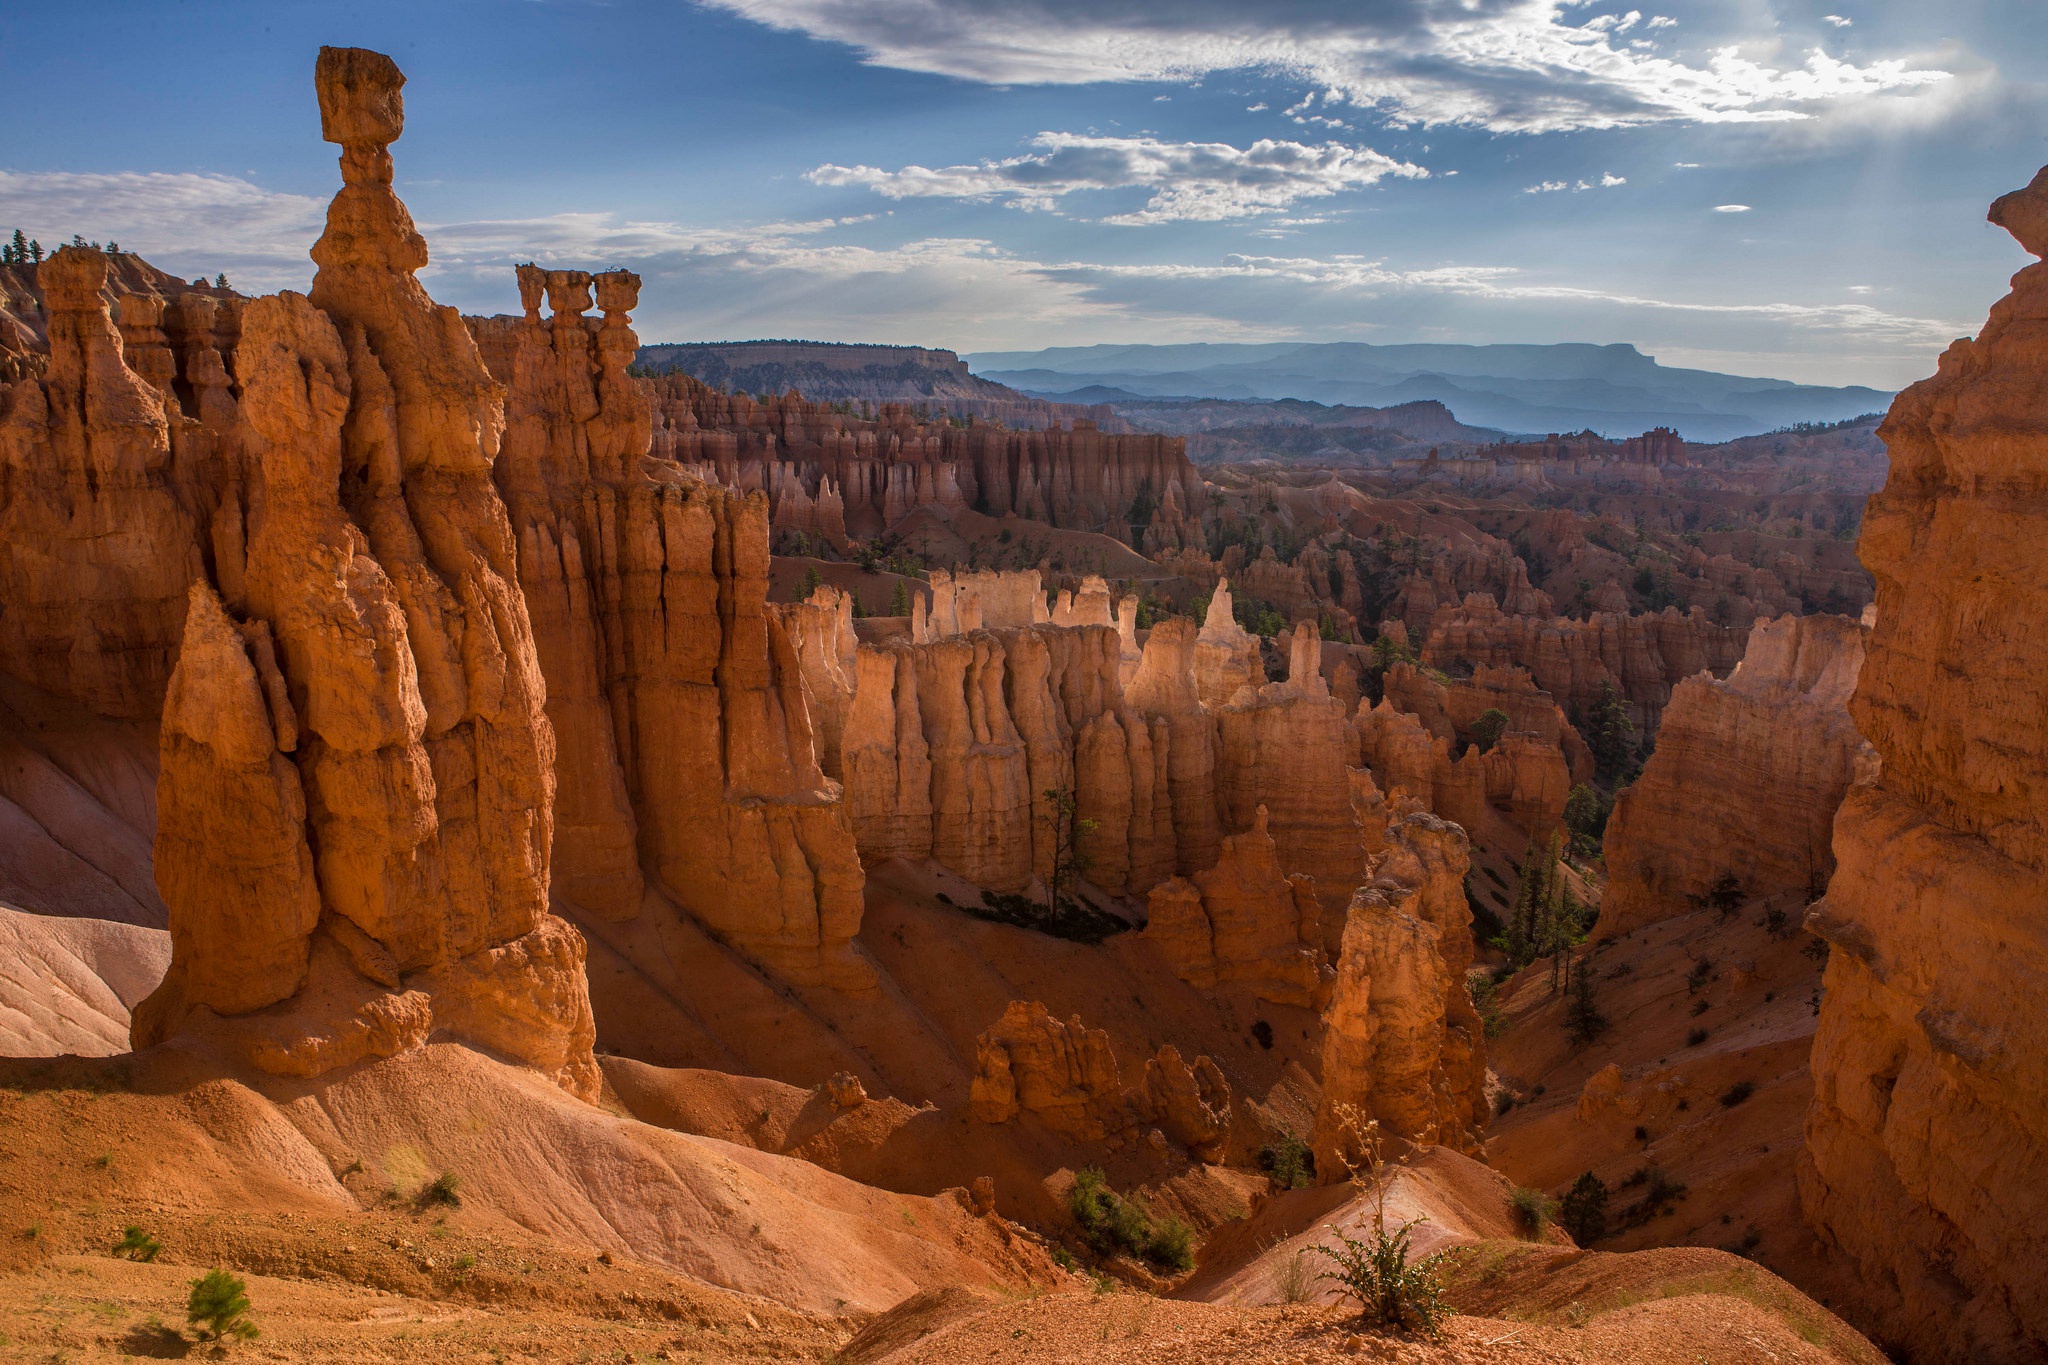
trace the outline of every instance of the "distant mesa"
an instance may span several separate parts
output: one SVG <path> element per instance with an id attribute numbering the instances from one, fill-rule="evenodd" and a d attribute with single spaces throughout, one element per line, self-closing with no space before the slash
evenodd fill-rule
<path id="1" fill-rule="evenodd" d="M 1263 344 L 1109 345 L 970 354 L 963 359 L 974 374 L 1038 396 L 1073 395 L 1093 389 L 1118 390 L 1145 399 L 1307 400 L 1323 404 L 1386 407 L 1423 400 L 1441 401 L 1463 423 L 1516 434 L 1589 430 L 1610 437 L 1628 436 L 1659 426 L 1671 427 L 1693 442 L 1726 441 L 1801 422 L 1834 422 L 1885 408 L 1893 395 L 1865 387 L 1826 387 L 1663 366 L 1631 345 L 1389 345 L 1291 342 Z"/>

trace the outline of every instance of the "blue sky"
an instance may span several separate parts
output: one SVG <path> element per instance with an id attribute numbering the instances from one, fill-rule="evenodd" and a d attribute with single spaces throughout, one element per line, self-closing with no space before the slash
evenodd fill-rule
<path id="1" fill-rule="evenodd" d="M 333 149 L 319 141 L 310 70 L 321 42 L 387 50 L 410 77 L 397 183 L 435 252 L 428 287 L 467 311 L 511 311 L 514 261 L 639 268 L 648 281 L 635 322 L 646 341 L 787 336 L 987 350 L 1107 342 L 1234 340 L 1633 342 L 1669 364 L 1890 388 L 1929 372 L 1947 339 L 1973 331 L 2024 255 L 1982 212 L 2048 160 L 2048 5 L 2036 0 L 1668 0 L 1265 0 L 477 0 L 112 4 L 8 5 L 0 64 L 0 229 L 115 240 L 182 274 L 226 272 L 242 288 L 304 287 L 324 205 L 338 181 Z"/>

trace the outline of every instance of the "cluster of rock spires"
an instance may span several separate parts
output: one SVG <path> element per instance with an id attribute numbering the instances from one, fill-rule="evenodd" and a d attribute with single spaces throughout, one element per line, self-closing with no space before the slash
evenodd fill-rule
<path id="1" fill-rule="evenodd" d="M 1185 438 L 1150 434 L 1105 434 L 1088 418 L 1040 429 L 1014 430 L 995 423 L 921 419 L 904 404 L 884 404 L 872 418 L 857 416 L 838 405 L 809 401 L 793 390 L 759 402 L 743 393 L 725 394 L 681 373 L 656 379 L 654 454 L 701 471 L 712 481 L 769 493 L 773 531 L 806 533 L 843 551 L 854 537 L 873 537 L 922 507 L 1015 516 L 1052 526 L 1105 533 L 1147 551 L 1182 546 L 1198 511 L 1201 479 L 1185 456 Z"/>
<path id="2" fill-rule="evenodd" d="M 866 867 L 894 858 L 938 864 L 991 891 L 1030 891 L 1054 872 L 1060 792 L 1072 792 L 1092 884 L 1147 903 L 1146 943 L 1184 982 L 1321 1014 L 1320 1104 L 1311 1137 L 1326 1179 L 1344 1170 L 1353 1111 L 1400 1137 L 1470 1149 L 1486 1122 L 1484 1035 L 1464 983 L 1472 956 L 1467 825 L 1500 811 L 1532 839 L 1552 830 L 1591 760 L 1568 718 L 1613 686 L 1663 741 L 1614 818 L 1603 935 L 1620 934 L 1733 878 L 1749 895 L 1829 890 L 1808 921 L 1831 944 L 1801 1191 L 1809 1221 L 1861 1270 L 1894 1335 L 1932 1357 L 2039 1352 L 2048 1315 L 2040 1194 L 2048 1164 L 2048 1040 L 2029 992 L 2048 971 L 2048 826 L 2038 676 L 2041 347 L 2048 265 L 2023 270 L 1977 341 L 1960 343 L 1891 413 L 1892 482 L 1872 506 L 1864 552 L 1880 583 L 1875 628 L 1828 616 L 1719 627 L 1700 612 L 1565 619 L 1517 572 L 1456 601 L 1404 590 L 1429 667 L 1390 667 L 1377 707 L 1306 623 L 1286 637 L 1287 677 L 1272 682 L 1219 574 L 1206 621 L 1166 618 L 1139 641 L 1136 604 L 1094 578 L 1048 602 L 1037 573 L 935 574 L 902 627 L 859 636 L 843 593 L 769 604 L 770 539 L 778 527 L 837 537 L 923 506 L 988 507 L 1173 549 L 1200 487 L 1177 450 L 1145 438 L 928 424 L 634 379 L 633 275 L 520 268 L 523 316 L 464 320 L 418 284 L 427 248 L 390 187 L 403 79 L 388 57 L 330 48 L 317 68 L 323 135 L 344 149 L 312 291 L 244 301 L 203 289 L 111 290 L 133 267 L 73 246 L 38 268 L 40 331 L 0 337 L 48 356 L 0 378 L 0 660 L 15 679 L 103 716 L 160 722 L 154 873 L 173 939 L 169 974 L 133 1015 L 135 1044 L 195 1038 L 270 1072 L 307 1078 L 448 1034 L 534 1068 L 584 1099 L 598 1092 L 583 924 L 686 915 L 783 982 L 858 996 L 876 991 L 877 969 L 858 946 Z M 980 1038 L 969 1108 L 988 1124 L 1029 1116 L 1075 1142 L 1126 1142 L 1150 1125 L 1205 1160 L 1242 1149 L 1245 1105 L 1214 1060 L 1161 1047 L 1127 1086 L 1104 1033 L 1017 1001 Z M 2030 251 L 2048 254 L 2048 175 L 1993 210 Z M 1510 718 L 1490 752 L 1463 747 L 1488 709 Z M 1237 559 L 1279 585 L 1278 561 Z"/>
<path id="3" fill-rule="evenodd" d="M 1182 975 L 1317 1009 L 1330 1005 L 1361 1036 L 1409 1008 L 1386 960 L 1371 966 L 1332 919 L 1375 868 L 1394 878 L 1390 818 L 1311 627 L 1292 636 L 1289 679 L 1273 683 L 1220 583 L 1206 624 L 1170 618 L 1138 644 L 1135 607 L 1094 578 L 1048 602 L 1035 573 L 934 575 L 905 636 L 860 642 L 841 594 L 776 608 L 767 602 L 773 496 L 732 467 L 732 411 L 706 432 L 691 405 L 746 401 L 633 378 L 635 277 L 521 267 L 522 316 L 462 320 L 418 285 L 427 248 L 391 189 L 390 143 L 402 132 L 401 74 L 377 53 L 324 49 L 317 72 L 324 134 L 344 155 L 313 289 L 218 306 L 211 297 L 121 298 L 118 330 L 105 303 L 106 257 L 70 247 L 42 266 L 50 361 L 5 391 L 0 623 L 11 673 L 102 715 L 162 719 L 154 868 L 174 939 L 170 974 L 135 1014 L 135 1043 L 203 1038 L 270 1072 L 309 1077 L 446 1033 L 542 1070 L 578 1096 L 595 1094 L 594 1026 L 578 929 L 683 913 L 784 982 L 861 994 L 877 980 L 858 946 L 866 859 L 930 859 L 998 892 L 1031 888 L 1051 872 L 1047 791 L 1075 792 L 1093 885 L 1139 898 L 1157 890 L 1158 938 Z M 775 450 L 830 450 L 832 484 L 886 496 L 892 470 L 911 470 L 919 496 L 979 498 L 1049 520 L 1108 526 L 1141 490 L 1158 490 L 1158 529 L 1193 478 L 1177 448 L 1088 433 L 849 423 L 795 402 L 776 404 Z M 1411 925 L 1419 956 L 1402 977 L 1439 1003 L 1429 1037 L 1389 1024 L 1375 1048 L 1412 1066 L 1347 1064 L 1353 1100 L 1372 1101 L 1381 1073 L 1436 1091 L 1476 1082 L 1439 1058 L 1477 1055 L 1474 1022 L 1441 1009 L 1461 966 Z M 1131 1096 L 1097 1076 L 1080 1089 L 1197 1151 L 1220 1152 L 1230 1098 L 1215 1066 L 1167 1050 Z M 1440 1105 L 1383 1096 L 1389 1124 L 1410 1136 L 1469 1141 Z M 1380 916 L 1436 925 L 1446 912 L 1388 890 Z M 1029 1062 L 1018 1062 L 1014 1105 L 1043 1110 Z M 880 430 L 894 443 L 878 463 L 858 453 Z"/>

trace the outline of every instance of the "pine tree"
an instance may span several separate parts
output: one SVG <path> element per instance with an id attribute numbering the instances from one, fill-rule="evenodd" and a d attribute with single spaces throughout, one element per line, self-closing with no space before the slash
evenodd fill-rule
<path id="1" fill-rule="evenodd" d="M 1636 747 L 1634 728 L 1625 703 L 1611 681 L 1602 683 L 1602 694 L 1592 711 L 1588 743 L 1601 774 L 1611 780 L 1624 780 L 1631 776 Z"/>
<path id="2" fill-rule="evenodd" d="M 230 288 L 228 280 L 224 272 L 217 276 L 215 283 L 216 288 L 225 289 Z"/>
<path id="3" fill-rule="evenodd" d="M 9 250 L 11 258 L 10 263 L 17 265 L 26 264 L 28 257 L 29 243 L 21 229 L 17 228 L 13 233 Z"/>
<path id="4" fill-rule="evenodd" d="M 806 567 L 796 588 L 793 600 L 800 603 L 808 601 L 822 583 L 822 576 L 817 568 L 813 565 Z"/>
<path id="5" fill-rule="evenodd" d="M 909 617 L 912 613 L 911 597 L 907 583 L 900 579 L 894 585 L 888 614 L 892 617 Z"/>
<path id="6" fill-rule="evenodd" d="M 44 250 L 39 241 L 32 238 L 29 245 L 31 262 L 39 265 L 44 258 Z"/>
<path id="7" fill-rule="evenodd" d="M 1579 1044 L 1588 1044 L 1609 1027 L 1609 1021 L 1599 1010 L 1595 999 L 1591 959 L 1580 958 L 1574 967 L 1567 967 L 1567 973 L 1573 977 L 1571 997 L 1566 1010 L 1566 1024 L 1571 1037 Z"/>

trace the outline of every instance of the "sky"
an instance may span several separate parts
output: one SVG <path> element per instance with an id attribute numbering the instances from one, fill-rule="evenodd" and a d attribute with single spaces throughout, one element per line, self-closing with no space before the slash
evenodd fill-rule
<path id="1" fill-rule="evenodd" d="M 396 185 L 430 242 L 429 290 L 470 313 L 517 310 L 512 264 L 637 269 L 646 281 L 634 324 L 645 342 L 783 337 L 1001 351 L 1110 341 L 1630 342 L 1670 365 L 1891 389 L 1929 373 L 1949 340 L 1972 333 L 2026 257 L 1983 211 L 2048 161 L 2048 4 L 2030 0 L 1171 0 L 407 0 L 0 3 L 0 232 L 117 242 L 184 276 L 224 273 L 243 290 L 307 287 L 310 248 L 338 179 L 335 149 L 320 141 L 311 70 L 321 43 L 388 51 L 409 76 Z"/>

